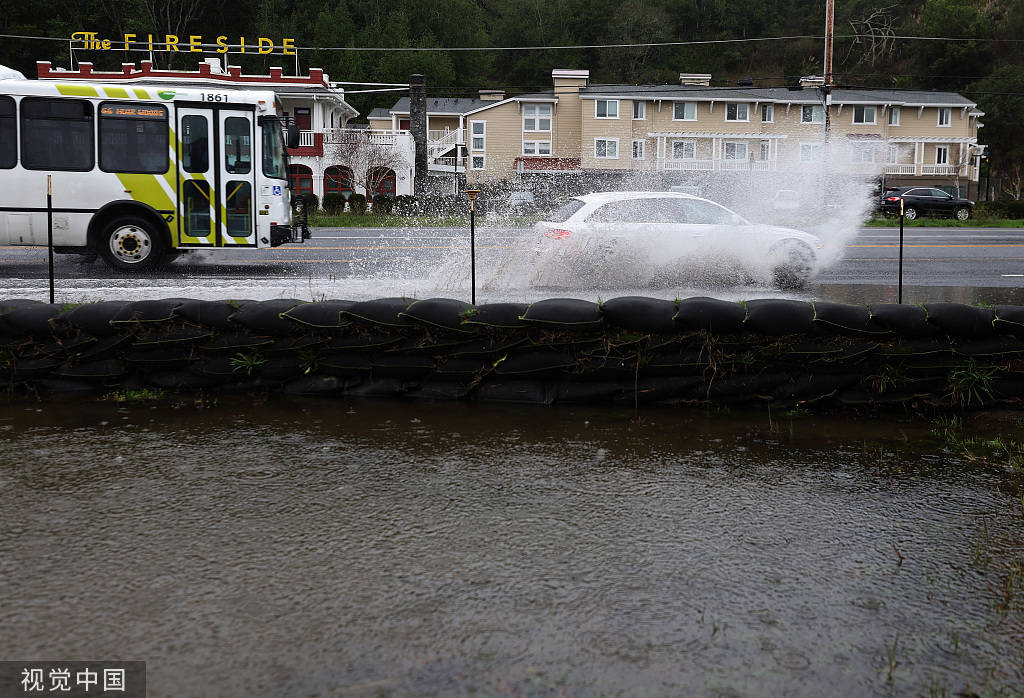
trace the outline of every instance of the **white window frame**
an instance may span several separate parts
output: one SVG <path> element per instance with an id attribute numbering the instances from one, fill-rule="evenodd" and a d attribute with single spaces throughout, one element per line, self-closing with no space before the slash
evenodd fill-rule
<path id="1" fill-rule="evenodd" d="M 935 165 L 948 165 L 949 163 L 950 147 L 947 145 L 935 145 Z M 942 153 L 942 157 L 940 159 L 940 153 Z"/>
<path id="2" fill-rule="evenodd" d="M 875 149 L 873 145 L 861 143 L 855 143 L 851 145 L 850 159 L 852 163 L 859 164 L 873 164 L 875 161 Z"/>
<path id="3" fill-rule="evenodd" d="M 759 145 L 760 155 L 760 162 L 769 162 L 771 159 L 771 140 L 761 140 Z"/>
<path id="4" fill-rule="evenodd" d="M 887 155 L 887 164 L 899 164 L 899 147 L 895 145 L 889 145 Z"/>
<path id="5" fill-rule="evenodd" d="M 546 139 L 534 140 L 523 140 L 523 155 L 551 156 L 551 145 L 552 143 L 550 139 Z M 546 146 L 546 152 L 542 152 L 543 146 Z M 532 146 L 532 152 L 528 147 L 528 146 Z"/>
<path id="6" fill-rule="evenodd" d="M 941 107 L 937 109 L 937 127 L 951 127 L 951 108 L 947 107 Z M 943 117 L 945 114 L 945 124 Z"/>
<path id="7" fill-rule="evenodd" d="M 646 102 L 639 100 L 633 100 L 633 120 L 646 120 Z"/>
<path id="8" fill-rule="evenodd" d="M 697 143 L 695 139 L 677 139 L 671 141 L 669 147 L 669 159 L 674 160 L 696 160 L 697 147 Z M 688 144 L 692 146 L 692 156 L 688 157 L 676 157 L 676 150 L 675 146 L 678 144 Z"/>
<path id="9" fill-rule="evenodd" d="M 470 141 L 470 151 L 480 152 L 486 150 L 486 121 L 476 120 L 471 120 L 469 123 Z M 474 128 L 475 124 L 479 124 L 483 127 L 481 133 L 477 134 Z M 478 148 L 475 141 L 479 139 L 481 144 Z"/>
<path id="10" fill-rule="evenodd" d="M 595 159 L 619 159 L 619 138 L 614 138 L 601 137 L 594 139 L 594 155 Z M 607 155 L 607 143 L 614 143 L 615 151 L 615 155 L 611 156 Z M 605 143 L 605 155 L 598 155 L 598 143 Z"/>
<path id="11" fill-rule="evenodd" d="M 823 146 L 821 143 L 809 142 L 799 144 L 799 162 L 806 163 L 821 162 L 823 155 Z M 805 152 L 809 151 L 814 154 L 812 158 L 805 157 Z"/>
<path id="12" fill-rule="evenodd" d="M 483 154 L 471 154 L 470 159 L 470 170 L 482 170 L 486 169 L 486 156 Z M 477 166 L 476 163 L 478 159 L 481 165 Z"/>
<path id="13" fill-rule="evenodd" d="M 645 139 L 632 139 L 632 145 L 631 152 L 633 160 L 645 160 Z"/>
<path id="14" fill-rule="evenodd" d="M 673 104 L 673 121 L 698 121 L 698 108 L 696 102 L 676 101 Z M 686 118 L 686 109 L 687 105 L 693 105 L 693 118 Z M 676 110 L 678 105 L 682 105 L 682 112 L 683 116 L 677 119 Z"/>
<path id="15" fill-rule="evenodd" d="M 738 103 L 732 102 L 726 104 L 725 111 L 725 122 L 749 122 L 750 109 L 748 103 Z M 737 116 L 737 118 L 729 118 L 729 114 L 730 108 L 734 108 Z M 740 106 L 744 108 L 744 118 L 738 118 Z"/>
<path id="16" fill-rule="evenodd" d="M 893 106 L 889 108 L 888 121 L 888 126 L 900 126 L 901 108 L 897 106 Z"/>
<path id="17" fill-rule="evenodd" d="M 523 132 L 550 132 L 552 119 L 552 105 L 541 103 L 524 103 L 523 108 Z M 541 120 L 548 120 L 547 128 L 541 128 Z M 527 128 L 527 120 L 533 121 L 533 128 Z M 542 110 L 547 113 L 542 114 Z"/>
<path id="18" fill-rule="evenodd" d="M 801 124 L 824 124 L 824 108 L 820 105 L 809 105 L 805 104 L 801 106 Z M 812 111 L 812 115 L 810 120 L 804 120 L 804 109 L 809 107 Z M 820 118 L 815 119 L 815 115 L 819 116 Z"/>
<path id="19" fill-rule="evenodd" d="M 761 104 L 761 119 L 762 123 L 773 123 L 774 119 L 774 105 L 771 103 Z"/>
<path id="20" fill-rule="evenodd" d="M 746 141 L 726 140 L 722 142 L 722 159 L 730 161 L 746 161 L 749 157 L 749 149 Z M 727 157 L 727 150 L 729 145 L 734 146 L 742 146 L 743 153 L 743 157 L 736 157 L 735 154 L 731 157 Z"/>
<path id="21" fill-rule="evenodd" d="M 877 125 L 877 107 L 873 105 L 853 105 L 852 114 L 852 124 L 857 125 Z M 871 113 L 872 117 L 870 121 L 866 120 L 867 109 L 872 109 Z M 857 113 L 858 109 L 862 110 L 861 115 L 862 120 L 858 121 L 857 118 Z"/>
<path id="22" fill-rule="evenodd" d="M 619 99 L 595 99 L 595 119 L 619 119 Z M 605 104 L 606 115 L 601 117 L 598 113 L 599 109 L 598 108 L 601 103 Z M 614 104 L 614 115 L 609 115 L 609 106 Z"/>

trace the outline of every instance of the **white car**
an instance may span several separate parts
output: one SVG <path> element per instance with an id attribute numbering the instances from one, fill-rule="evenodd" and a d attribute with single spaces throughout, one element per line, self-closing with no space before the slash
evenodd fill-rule
<path id="1" fill-rule="evenodd" d="M 770 275 L 778 286 L 801 287 L 816 273 L 823 242 L 815 236 L 798 230 L 751 223 L 734 212 L 712 201 L 685 193 L 635 191 L 596 193 L 574 197 L 548 215 L 546 219 L 535 226 L 552 243 L 546 246 L 545 254 L 564 255 L 587 263 L 595 273 L 627 256 L 636 268 L 649 270 L 652 277 L 663 278 L 674 268 L 697 264 L 716 267 L 737 265 L 755 277 Z"/>

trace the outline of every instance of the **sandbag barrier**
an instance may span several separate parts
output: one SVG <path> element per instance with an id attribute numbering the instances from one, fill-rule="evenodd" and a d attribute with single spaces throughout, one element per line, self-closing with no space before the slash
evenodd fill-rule
<path id="1" fill-rule="evenodd" d="M 703 297 L 675 301 L 623 296 L 599 304 L 572 298 L 472 306 L 459 300 L 391 298 L 366 301 L 206 301 L 187 299 L 97 302 L 68 307 L 27 300 L 0 301 L 0 380 L 11 393 L 38 396 L 152 389 L 186 392 L 278 392 L 313 395 L 393 396 L 550 404 L 567 403 L 722 405 L 765 404 L 781 407 L 815 405 L 830 408 L 911 404 L 957 410 L 1001 405 L 1020 406 L 1024 397 L 1024 306 L 976 307 L 954 303 L 852 305 L 773 299 L 732 302 Z"/>

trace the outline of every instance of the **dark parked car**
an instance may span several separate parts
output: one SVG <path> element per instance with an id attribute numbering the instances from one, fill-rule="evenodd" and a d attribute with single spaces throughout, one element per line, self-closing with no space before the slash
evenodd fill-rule
<path id="1" fill-rule="evenodd" d="M 891 187 L 886 189 L 882 195 L 880 205 L 881 212 L 888 215 L 899 215 L 901 197 L 904 203 L 904 215 L 907 220 L 913 220 L 922 215 L 928 214 L 954 217 L 959 220 L 969 220 L 975 203 L 965 198 L 954 197 L 943 190 L 933 187 L 913 186 L 911 187 Z"/>

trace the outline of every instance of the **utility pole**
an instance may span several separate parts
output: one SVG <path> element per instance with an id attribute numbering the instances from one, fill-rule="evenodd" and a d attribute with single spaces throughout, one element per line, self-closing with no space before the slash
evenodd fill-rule
<path id="1" fill-rule="evenodd" d="M 830 109 L 832 101 L 833 73 L 833 45 L 834 23 L 834 0 L 826 0 L 824 63 L 823 81 L 824 105 L 824 148 L 827 153 L 829 143 L 831 118 Z"/>
<path id="2" fill-rule="evenodd" d="M 421 74 L 412 74 L 410 81 L 410 127 L 414 140 L 415 148 L 414 171 L 414 194 L 419 197 L 426 193 L 428 172 L 427 153 L 427 118 L 425 92 L 425 77 Z"/>

